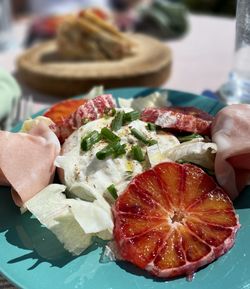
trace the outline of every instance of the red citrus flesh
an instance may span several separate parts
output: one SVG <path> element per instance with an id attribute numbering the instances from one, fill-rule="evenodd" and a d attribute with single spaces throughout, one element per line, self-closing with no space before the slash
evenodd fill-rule
<path id="1" fill-rule="evenodd" d="M 160 164 L 134 178 L 125 191 L 117 200 L 113 209 L 115 223 L 114 236 L 118 251 L 122 258 L 159 277 L 168 278 L 183 275 L 191 275 L 200 267 L 206 265 L 226 252 L 233 246 L 236 233 L 240 225 L 232 204 L 229 198 L 216 182 L 201 169 L 193 165 L 172 163 L 168 162 Z"/>
<path id="2" fill-rule="evenodd" d="M 49 117 L 54 123 L 58 125 L 60 124 L 73 113 L 76 111 L 79 106 L 87 102 L 86 101 L 85 99 L 68 99 L 70 100 L 65 100 L 55 104 L 44 113 L 44 116 Z"/>

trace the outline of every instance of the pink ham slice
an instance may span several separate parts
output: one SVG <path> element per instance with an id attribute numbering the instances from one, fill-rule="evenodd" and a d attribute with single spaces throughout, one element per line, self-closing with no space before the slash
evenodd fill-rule
<path id="1" fill-rule="evenodd" d="M 217 145 L 218 149 L 215 160 L 215 172 L 217 180 L 222 187 L 227 191 L 231 199 L 235 199 L 243 188 L 250 183 L 250 109 L 250 105 L 244 104 L 234 104 L 226 107 L 218 112 L 212 125 L 212 139 Z"/>
<path id="2" fill-rule="evenodd" d="M 103 116 L 107 111 L 112 109 L 112 108 L 116 107 L 116 103 L 111 94 L 106 94 L 95 97 L 94 99 L 89 100 L 84 104 L 79 107 L 71 116 L 64 120 L 64 122 L 58 126 L 52 126 L 51 129 L 55 132 L 59 139 L 62 144 L 76 129 L 77 129 L 89 120 L 94 120 L 99 118 Z"/>
<path id="3" fill-rule="evenodd" d="M 163 108 L 148 108 L 144 109 L 141 115 L 141 120 L 154 123 L 159 126 L 163 128 L 168 128 L 180 131 L 196 133 L 206 135 L 210 135 L 210 130 L 213 117 L 207 113 L 194 107 L 165 107 Z"/>
<path id="4" fill-rule="evenodd" d="M 36 127 L 32 128 L 29 134 L 25 133 L 13 133 L 2 131 L 0 131 L 0 185 L 12 185 L 12 194 L 14 202 L 19 206 L 20 206 L 48 185 L 52 180 L 55 170 L 54 161 L 60 150 L 60 145 L 58 140 L 54 133 L 43 123 L 39 123 Z"/>

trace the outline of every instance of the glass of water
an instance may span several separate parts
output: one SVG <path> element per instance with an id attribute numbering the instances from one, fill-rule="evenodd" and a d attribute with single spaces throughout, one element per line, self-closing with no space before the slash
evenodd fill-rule
<path id="1" fill-rule="evenodd" d="M 8 47 L 10 39 L 11 20 L 11 1 L 9 0 L 0 0 L 0 50 L 6 49 Z"/>
<path id="2" fill-rule="evenodd" d="M 236 23 L 236 32 L 235 49 L 234 62 L 232 71 L 229 76 L 229 81 L 220 88 L 220 92 L 222 100 L 228 104 L 237 103 L 250 103 L 250 1 L 248 0 L 237 0 Z"/>

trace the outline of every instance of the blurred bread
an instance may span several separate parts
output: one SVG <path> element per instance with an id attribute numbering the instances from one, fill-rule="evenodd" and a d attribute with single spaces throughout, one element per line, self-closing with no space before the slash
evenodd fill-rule
<path id="1" fill-rule="evenodd" d="M 68 16 L 65 20 L 59 27 L 57 35 L 57 42 L 59 54 L 64 58 L 72 60 L 105 60 L 120 59 L 132 53 L 133 43 L 122 33 L 111 24 L 98 16 L 90 10 L 85 10 L 77 16 Z"/>

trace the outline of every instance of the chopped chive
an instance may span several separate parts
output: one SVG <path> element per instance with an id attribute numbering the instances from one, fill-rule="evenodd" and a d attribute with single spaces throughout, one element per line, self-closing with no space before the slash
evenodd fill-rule
<path id="1" fill-rule="evenodd" d="M 156 125 L 152 123 L 147 123 L 147 129 L 150 131 L 155 131 L 156 129 Z"/>
<path id="2" fill-rule="evenodd" d="M 109 113 L 111 117 L 112 116 L 115 116 L 116 112 L 116 109 L 114 108 L 112 108 Z"/>
<path id="3" fill-rule="evenodd" d="M 143 159 L 145 159 L 142 151 L 140 147 L 141 146 L 136 145 L 132 147 L 131 151 L 132 157 L 133 159 L 138 161 L 141 162 L 145 160 Z"/>
<path id="4" fill-rule="evenodd" d="M 116 115 L 114 119 L 112 120 L 111 125 L 111 129 L 112 131 L 116 131 L 120 129 L 122 127 L 124 115 L 125 114 L 124 111 L 119 111 Z"/>
<path id="5" fill-rule="evenodd" d="M 126 145 L 125 144 L 121 145 L 120 143 L 117 143 L 117 145 L 114 149 L 114 155 L 113 153 L 114 158 L 116 158 L 120 156 L 125 154 L 126 152 L 125 147 L 126 149 Z"/>
<path id="6" fill-rule="evenodd" d="M 125 146 L 126 148 L 125 144 L 122 145 L 118 142 L 114 143 L 112 143 L 108 145 L 98 152 L 96 154 L 97 159 L 102 160 L 110 156 L 113 156 L 115 158 L 126 153 Z"/>
<path id="7" fill-rule="evenodd" d="M 157 140 L 150 139 L 149 141 L 148 139 L 148 145 L 151 146 L 158 143 Z"/>
<path id="8" fill-rule="evenodd" d="M 107 189 L 108 191 L 114 199 L 117 199 L 118 198 L 117 189 L 116 189 L 114 184 L 111 184 Z"/>
<path id="9" fill-rule="evenodd" d="M 111 156 L 112 155 L 114 151 L 113 146 L 113 144 L 110 144 L 108 145 L 98 152 L 96 154 L 97 159 L 102 160 L 103 160 L 109 156 Z"/>
<path id="10" fill-rule="evenodd" d="M 193 134 L 182 136 L 177 136 L 177 137 L 180 142 L 184 142 L 189 141 L 193 139 L 202 137 L 201 135 L 193 133 Z"/>
<path id="11" fill-rule="evenodd" d="M 82 138 L 81 143 L 81 148 L 83 151 L 87 151 L 90 150 L 91 147 L 96 143 L 100 141 L 101 137 L 101 136 L 98 132 L 94 130 L 95 131 L 90 132 L 86 137 Z"/>
<path id="12" fill-rule="evenodd" d="M 135 120 L 139 119 L 140 115 L 141 114 L 137 111 L 130 111 L 132 112 L 125 113 L 124 116 L 123 120 L 123 124 L 134 121 Z"/>
<path id="13" fill-rule="evenodd" d="M 121 139 L 109 129 L 105 127 L 103 129 L 102 127 L 101 133 L 102 137 L 109 142 L 117 142 Z"/>
<path id="14" fill-rule="evenodd" d="M 114 108 L 106 108 L 104 112 L 104 115 L 108 117 L 110 116 L 114 116 L 116 113 L 116 109 Z"/>
<path id="15" fill-rule="evenodd" d="M 141 141 L 145 144 L 148 144 L 148 141 L 145 135 L 138 130 L 134 128 L 132 128 L 131 131 L 132 135 L 136 137 L 137 139 Z"/>
<path id="16" fill-rule="evenodd" d="M 137 139 L 141 141 L 145 144 L 150 146 L 156 144 L 157 142 L 156 140 L 148 139 L 147 139 L 145 135 L 138 130 L 134 128 L 132 128 L 131 131 L 132 135 L 134 135 Z"/>

